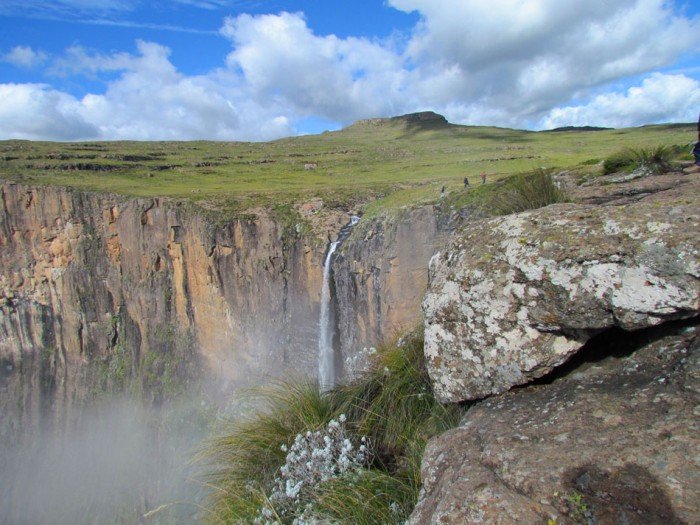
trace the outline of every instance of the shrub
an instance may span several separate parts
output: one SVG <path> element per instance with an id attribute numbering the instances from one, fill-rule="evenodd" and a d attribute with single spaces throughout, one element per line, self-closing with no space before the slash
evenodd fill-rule
<path id="1" fill-rule="evenodd" d="M 313 382 L 277 383 L 259 394 L 261 406 L 246 417 L 228 423 L 219 436 L 210 440 L 201 455 L 216 467 L 208 479 L 213 491 L 209 501 L 210 519 L 213 523 L 273 523 L 293 524 L 347 522 L 360 524 L 401 523 L 406 520 L 416 502 L 420 485 L 420 460 L 427 440 L 457 423 L 464 410 L 457 406 L 441 406 L 433 396 L 423 359 L 421 335 L 411 335 L 397 344 L 380 347 L 373 358 L 368 371 L 355 381 L 322 394 Z"/>
<path id="2" fill-rule="evenodd" d="M 539 169 L 530 173 L 513 176 L 506 180 L 501 191 L 494 196 L 492 204 L 494 210 L 501 215 L 520 212 L 541 207 L 560 202 L 566 202 L 568 198 L 565 192 L 557 187 L 550 174 L 543 169 Z"/>
<path id="3" fill-rule="evenodd" d="M 672 159 L 677 153 L 673 147 L 665 146 L 657 146 L 652 148 L 627 148 L 617 152 L 607 158 L 604 162 L 604 174 L 609 174 L 619 172 L 631 172 L 640 168 L 645 168 L 656 174 L 663 173 L 671 169 L 670 163 Z"/>

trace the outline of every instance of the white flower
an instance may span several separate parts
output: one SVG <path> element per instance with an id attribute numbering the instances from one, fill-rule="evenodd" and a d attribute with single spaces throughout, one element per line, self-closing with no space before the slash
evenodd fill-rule
<path id="1" fill-rule="evenodd" d="M 361 437 L 362 446 L 356 447 L 346 433 L 345 426 L 347 419 L 344 413 L 328 423 L 325 429 L 298 434 L 290 448 L 283 444 L 280 448 L 285 452 L 289 448 L 284 464 L 280 467 L 278 476 L 275 480 L 275 487 L 268 498 L 274 502 L 274 518 L 263 520 L 262 508 L 256 523 L 278 524 L 281 519 L 286 522 L 286 518 L 298 517 L 296 523 L 312 525 L 318 523 L 311 510 L 300 513 L 298 506 L 307 500 L 303 492 L 311 490 L 318 484 L 348 472 L 357 472 L 368 463 L 370 456 L 366 437 Z"/>

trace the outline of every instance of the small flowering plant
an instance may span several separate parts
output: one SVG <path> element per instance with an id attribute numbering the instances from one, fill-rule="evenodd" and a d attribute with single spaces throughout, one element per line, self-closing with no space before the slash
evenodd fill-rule
<path id="1" fill-rule="evenodd" d="M 368 440 L 363 435 L 357 443 L 353 443 L 346 429 L 346 416 L 342 413 L 337 420 L 331 419 L 324 429 L 297 434 L 291 446 L 282 445 L 281 450 L 287 453 L 284 465 L 280 468 L 267 504 L 261 509 L 255 523 L 269 525 L 279 523 L 281 518 L 297 515 L 301 518 L 293 520 L 295 524 L 311 523 L 315 520 L 301 517 L 308 516 L 311 510 L 304 496 L 321 483 L 337 477 L 358 472 L 369 465 L 371 458 Z"/>

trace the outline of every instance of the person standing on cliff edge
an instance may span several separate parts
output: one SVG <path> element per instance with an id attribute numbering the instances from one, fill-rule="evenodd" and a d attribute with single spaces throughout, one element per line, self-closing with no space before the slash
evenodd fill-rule
<path id="1" fill-rule="evenodd" d="M 692 151 L 693 155 L 694 155 L 695 163 L 691 166 L 683 170 L 686 174 L 696 173 L 700 173 L 700 116 L 699 114 L 698 123 L 698 134 L 697 141 Z"/>

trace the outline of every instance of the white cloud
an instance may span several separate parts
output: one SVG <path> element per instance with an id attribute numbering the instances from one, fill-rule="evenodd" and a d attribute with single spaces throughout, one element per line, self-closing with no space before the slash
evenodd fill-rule
<path id="1" fill-rule="evenodd" d="M 171 62 L 168 49 L 155 43 L 137 42 L 138 53 L 96 53 L 74 45 L 49 70 L 54 73 L 105 78 L 106 91 L 77 99 L 44 86 L 31 85 L 41 102 L 33 105 L 24 100 L 18 105 L 37 118 L 31 132 L 42 138 L 38 124 L 46 123 L 44 138 L 65 139 L 90 132 L 85 138 L 182 139 L 196 138 L 265 140 L 294 132 L 294 123 L 312 118 L 346 124 L 358 118 L 393 115 L 432 108 L 454 122 L 522 127 L 580 124 L 601 125 L 631 125 L 680 119 L 697 99 L 698 85 L 693 73 L 662 75 L 654 72 L 700 50 L 700 17 L 686 18 L 674 11 L 674 4 L 663 0 L 615 0 L 583 2 L 544 0 L 388 0 L 392 6 L 405 11 L 418 10 L 421 20 L 406 39 L 380 40 L 315 34 L 302 14 L 244 15 L 225 19 L 221 33 L 233 46 L 221 67 L 201 76 L 185 76 Z M 129 0 L 102 0 L 103 7 L 127 8 Z M 629 85 L 630 78 L 640 78 L 641 85 L 624 93 L 614 86 Z M 7 112 L 0 124 L 5 137 L 13 129 Z M 228 0 L 179 0 L 215 6 Z M 58 105 L 44 117 L 37 108 L 52 102 Z M 88 1 L 62 0 L 76 9 Z M 24 123 L 18 123 L 16 133 L 29 133 Z M 54 124 L 66 118 L 66 131 Z M 20 97 L 18 85 L 7 96 Z"/>
<path id="2" fill-rule="evenodd" d="M 105 94 L 87 94 L 82 100 L 54 90 L 45 85 L 23 84 L 0 84 L 0 137 L 65 140 L 93 139 L 180 140 L 204 139 L 227 140 L 233 139 L 266 140 L 294 133 L 286 109 L 274 103 L 260 104 L 255 102 L 236 76 L 222 70 L 203 76 L 188 77 L 180 74 L 168 58 L 169 50 L 157 44 L 138 41 L 138 55 L 123 54 L 91 56 L 83 50 L 73 54 L 79 58 L 76 68 L 94 71 L 123 69 L 121 76 L 109 83 Z"/>
<path id="3" fill-rule="evenodd" d="M 540 118 L 553 107 L 585 95 L 589 90 L 626 77 L 642 74 L 672 63 L 681 53 L 698 49 L 700 42 L 700 20 L 684 18 L 672 12 L 672 3 L 662 0 L 617 0 L 582 2 L 563 2 L 555 0 L 390 0 L 391 5 L 405 11 L 418 10 L 422 17 L 406 51 L 417 65 L 419 79 L 414 85 L 421 98 L 442 107 L 477 105 L 483 112 L 510 115 L 508 119 L 492 123 L 511 125 L 513 121 L 522 123 Z"/>
<path id="4" fill-rule="evenodd" d="M 96 137 L 97 129 L 84 120 L 81 115 L 79 102 L 75 98 L 52 89 L 48 85 L 38 84 L 0 84 L 0 136 L 7 138 L 38 140 L 48 139 L 77 140 Z"/>
<path id="5" fill-rule="evenodd" d="M 696 122 L 700 108 L 700 81 L 681 75 L 667 75 L 656 73 L 637 86 L 629 88 L 626 93 L 612 93 L 599 95 L 587 104 L 578 106 L 570 106 L 552 109 L 541 125 L 546 129 L 570 125 L 580 126 L 591 125 L 613 127 L 624 127 L 638 125 L 642 123 L 685 122 Z"/>
<path id="6" fill-rule="evenodd" d="M 678 17 L 663 0 L 610 0 L 604 5 L 600 2 L 561 2 L 557 0 L 422 0 L 390 0 L 390 4 L 405 11 L 418 10 L 422 17 L 402 54 L 383 42 L 315 35 L 300 14 L 245 16 L 227 19 L 222 32 L 235 46 L 227 60 L 230 67 L 241 71 L 247 84 L 260 100 L 274 95 L 303 115 L 313 114 L 345 123 L 361 116 L 379 116 L 429 108 L 441 112 L 454 122 L 523 126 L 538 122 L 554 107 L 584 97 L 596 88 L 672 63 L 682 53 L 700 44 L 700 20 Z"/>
<path id="7" fill-rule="evenodd" d="M 68 48 L 63 56 L 54 61 L 49 69 L 49 73 L 58 75 L 81 74 L 93 75 L 100 72 L 126 70 L 134 63 L 135 58 L 128 53 L 124 52 L 108 55 L 100 53 L 92 53 L 87 51 L 83 46 L 75 45 Z M 137 42 L 137 47 L 142 44 Z"/>
<path id="8" fill-rule="evenodd" d="M 99 127 L 101 137 L 130 138 L 144 140 L 167 139 L 190 139 L 203 138 L 223 140 L 238 138 L 262 140 L 294 133 L 280 107 L 273 103 L 263 105 L 255 103 L 248 94 L 247 87 L 239 82 L 235 75 L 222 71 L 205 76 L 183 76 L 168 59 L 169 49 L 153 43 L 138 42 L 139 55 L 128 60 L 128 68 L 119 78 L 111 83 L 104 95 L 87 95 L 82 101 L 84 118 Z"/>
<path id="9" fill-rule="evenodd" d="M 0 61 L 8 63 L 20 68 L 32 68 L 41 65 L 48 59 L 48 55 L 42 51 L 36 51 L 28 46 L 15 46 L 7 53 L 0 56 Z"/>
<path id="10" fill-rule="evenodd" d="M 320 115 L 330 120 L 347 121 L 370 114 L 377 115 L 385 114 L 400 98 L 406 73 L 403 69 L 401 57 L 379 44 L 363 38 L 341 39 L 335 36 L 315 36 L 301 15 L 282 12 L 278 15 L 249 16 L 245 15 L 227 19 L 221 33 L 232 41 L 234 49 L 227 58 L 229 68 L 241 71 L 246 83 L 261 101 L 272 97 L 281 99 L 297 112 L 304 115 Z"/>

